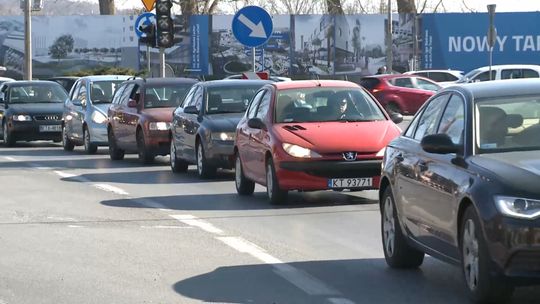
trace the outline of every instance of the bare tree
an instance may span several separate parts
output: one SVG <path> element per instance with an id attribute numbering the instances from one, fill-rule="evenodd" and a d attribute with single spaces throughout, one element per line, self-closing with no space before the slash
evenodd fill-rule
<path id="1" fill-rule="evenodd" d="M 182 14 L 187 16 L 191 15 L 202 14 L 211 14 L 215 13 L 220 0 L 180 0 L 179 2 Z"/>
<path id="2" fill-rule="evenodd" d="M 327 12 L 330 14 L 336 14 L 334 15 L 340 14 L 344 14 L 344 11 L 341 2 L 341 0 L 326 0 Z"/>
<path id="3" fill-rule="evenodd" d="M 398 12 L 401 13 L 416 13 L 416 5 L 414 1 L 415 0 L 397 0 Z"/>
<path id="4" fill-rule="evenodd" d="M 114 15 L 115 13 L 115 1 L 113 0 L 99 0 L 100 15 Z"/>

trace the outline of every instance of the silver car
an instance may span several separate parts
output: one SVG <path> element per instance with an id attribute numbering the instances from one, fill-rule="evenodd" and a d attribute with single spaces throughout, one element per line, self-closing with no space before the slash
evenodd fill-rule
<path id="1" fill-rule="evenodd" d="M 107 112 L 112 100 L 115 91 L 121 84 L 132 76 L 118 75 L 107 75 L 105 76 L 89 76 L 80 78 L 73 86 L 70 92 L 69 97 L 64 104 L 63 117 L 62 134 L 63 148 L 67 151 L 72 151 L 74 147 L 82 145 L 88 154 L 93 154 L 97 152 L 98 146 L 108 146 L 107 129 Z"/>

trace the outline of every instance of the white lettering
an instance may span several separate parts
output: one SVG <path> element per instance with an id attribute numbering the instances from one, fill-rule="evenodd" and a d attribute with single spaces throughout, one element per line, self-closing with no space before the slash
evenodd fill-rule
<path id="1" fill-rule="evenodd" d="M 534 51 L 535 51 L 534 40 L 533 41 L 533 36 L 525 36 L 524 47 L 523 46 L 523 51 L 529 51 L 527 50 Z"/>
<path id="2" fill-rule="evenodd" d="M 502 38 L 499 36 L 497 36 L 497 42 L 499 46 L 499 51 L 502 52 L 504 51 L 504 46 L 506 41 L 508 37 L 507 36 L 503 36 Z M 540 39 L 539 38 L 539 41 L 540 43 Z M 538 37 L 540 38 L 540 36 Z"/>
<path id="3" fill-rule="evenodd" d="M 451 36 L 449 38 L 449 52 L 461 52 L 461 37 L 457 37 Z"/>
<path id="4" fill-rule="evenodd" d="M 483 52 L 489 50 L 489 46 L 488 43 L 487 38 L 485 35 L 483 38 L 478 36 L 476 38 L 476 42 L 478 46 L 478 51 Z"/>
<path id="5" fill-rule="evenodd" d="M 472 36 L 468 36 L 464 38 L 463 39 L 463 50 L 466 52 L 470 52 L 474 51 L 475 47 L 476 47 L 474 38 Z"/>
<path id="6" fill-rule="evenodd" d="M 524 36 L 522 35 L 516 35 L 511 38 L 515 41 L 516 51 L 520 51 L 520 42 L 522 38 L 523 40 Z"/>

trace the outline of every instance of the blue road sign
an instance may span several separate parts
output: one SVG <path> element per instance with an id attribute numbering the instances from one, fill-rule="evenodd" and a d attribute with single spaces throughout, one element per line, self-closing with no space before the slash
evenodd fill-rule
<path id="1" fill-rule="evenodd" d="M 242 44 L 249 47 L 256 47 L 262 45 L 267 42 L 272 34 L 273 28 L 273 24 L 272 19 L 268 12 L 262 8 L 257 6 L 246 6 L 238 11 L 235 15 L 232 22 L 232 31 L 237 40 Z"/>
<path id="2" fill-rule="evenodd" d="M 154 13 L 147 12 L 140 15 L 139 15 L 135 22 L 135 26 L 134 28 L 136 33 L 139 38 L 146 36 L 146 34 L 140 31 L 139 28 L 142 25 L 149 25 L 155 23 L 156 18 Z"/>

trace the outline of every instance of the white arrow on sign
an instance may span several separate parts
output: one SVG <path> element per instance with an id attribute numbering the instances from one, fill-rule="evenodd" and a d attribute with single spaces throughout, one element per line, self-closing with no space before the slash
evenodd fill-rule
<path id="1" fill-rule="evenodd" d="M 263 38 L 263 39 L 267 38 L 267 35 L 264 28 L 261 21 L 257 25 L 244 15 L 242 14 L 241 13 L 238 19 L 241 22 L 251 30 L 251 32 L 249 36 L 255 38 Z"/>

